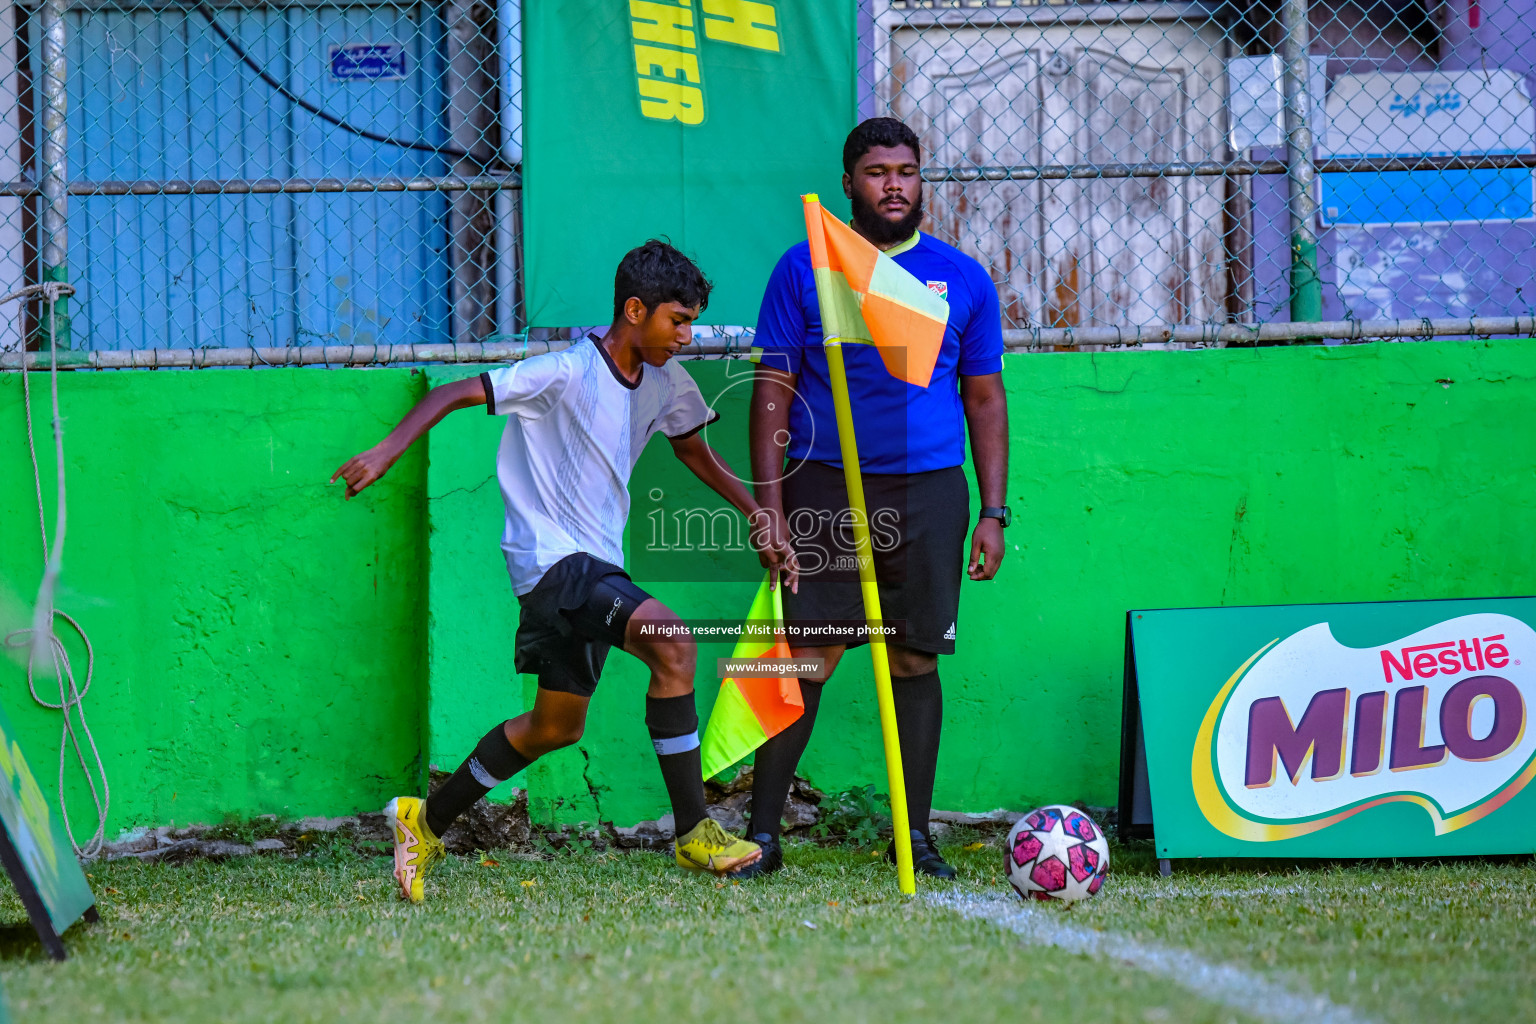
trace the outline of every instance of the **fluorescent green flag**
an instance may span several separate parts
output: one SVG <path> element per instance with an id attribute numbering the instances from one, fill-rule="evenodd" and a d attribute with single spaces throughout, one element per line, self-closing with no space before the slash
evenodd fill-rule
<path id="1" fill-rule="evenodd" d="M 724 679 L 702 741 L 703 778 L 710 778 L 739 761 L 801 716 L 805 710 L 797 677 L 732 676 Z M 786 658 L 791 654 L 782 630 L 783 619 L 781 589 L 770 590 L 766 575 L 749 611 L 742 636 L 734 650 L 731 660 L 744 662 L 763 657 Z"/>

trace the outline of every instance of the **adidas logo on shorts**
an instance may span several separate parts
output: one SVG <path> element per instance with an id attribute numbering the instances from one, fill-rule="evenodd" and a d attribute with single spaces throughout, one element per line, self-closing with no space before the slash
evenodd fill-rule
<path id="1" fill-rule="evenodd" d="M 947 640 L 952 640 L 956 639 L 956 623 L 953 622 L 944 635 L 943 638 Z"/>

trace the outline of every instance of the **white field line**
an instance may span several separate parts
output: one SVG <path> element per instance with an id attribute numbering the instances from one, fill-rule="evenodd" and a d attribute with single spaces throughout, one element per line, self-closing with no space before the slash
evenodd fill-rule
<path id="1" fill-rule="evenodd" d="M 1008 899 L 962 894 L 930 894 L 927 898 L 933 904 L 972 919 L 983 920 L 1015 933 L 1028 943 L 1058 948 L 1068 952 L 1119 961 L 1142 971 L 1175 982 L 1201 998 L 1262 1019 L 1290 1024 L 1300 1020 L 1312 1024 L 1367 1024 L 1367 1018 L 1320 995 L 1301 992 L 1235 966 L 1208 962 L 1188 951 L 1144 944 L 1123 936 L 1060 922 L 1056 913 Z"/>

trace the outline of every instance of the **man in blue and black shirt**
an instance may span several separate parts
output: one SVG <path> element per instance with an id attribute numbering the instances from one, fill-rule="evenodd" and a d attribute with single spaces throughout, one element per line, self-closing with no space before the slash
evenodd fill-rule
<path id="1" fill-rule="evenodd" d="M 858 125 L 845 142 L 843 186 L 852 204 L 852 227 L 949 303 L 947 329 L 929 388 L 918 388 L 890 375 L 873 346 L 843 347 L 885 623 L 898 631 L 888 646 L 916 868 L 938 878 L 954 875 L 928 837 L 942 715 L 937 655 L 954 653 L 962 566 L 972 581 L 989 580 L 997 573 L 1010 514 L 1006 506 L 1007 414 L 1001 371 L 1003 350 L 998 293 L 986 270 L 960 251 L 918 230 L 923 213 L 919 139 L 907 126 L 893 118 L 875 118 Z M 815 720 L 823 686 L 847 648 L 867 641 L 854 633 L 865 621 L 809 244 L 801 242 L 783 255 L 770 277 L 756 329 L 762 353 L 755 379 L 749 432 L 757 500 L 797 554 L 801 574 L 798 591 L 784 593 L 785 618 L 799 630 L 791 639 L 795 658 L 823 660 L 823 671 L 800 680 L 806 713 L 756 752 L 751 831 L 764 856 L 739 877 L 774 871 L 782 864 L 779 837 L 783 805 Z M 982 508 L 972 530 L 968 487 L 963 471 L 968 430 Z"/>

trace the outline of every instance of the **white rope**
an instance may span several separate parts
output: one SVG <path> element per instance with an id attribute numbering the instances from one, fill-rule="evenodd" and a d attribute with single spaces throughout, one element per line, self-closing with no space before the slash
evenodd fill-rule
<path id="1" fill-rule="evenodd" d="M 43 707 L 63 712 L 59 759 L 59 807 L 68 838 L 77 856 L 89 859 L 99 853 L 104 842 L 110 795 L 104 764 L 86 721 L 83 701 L 90 688 L 94 670 L 94 651 L 90 639 L 76 619 L 54 607 L 54 594 L 61 571 L 66 528 L 66 488 L 62 420 L 60 414 L 56 336 L 56 302 L 74 290 L 63 282 L 49 282 L 0 296 L 0 303 L 37 295 L 46 302 L 50 354 L 50 376 L 57 483 L 55 532 L 51 545 L 48 537 L 40 469 L 35 440 L 30 395 L 29 373 L 22 373 L 25 420 L 38 509 L 44 567 L 31 627 L 12 631 L 2 639 L 6 649 L 27 649 L 27 682 L 32 698 Z M 65 790 L 65 770 L 71 745 L 90 790 L 97 813 L 97 829 L 83 847 L 76 839 L 69 818 Z M 80 637 L 86 653 L 85 686 L 77 686 L 72 663 L 62 640 L 53 627 L 60 618 Z M 36 667 L 46 653 L 59 684 L 59 699 L 56 704 L 41 697 L 36 689 Z M 101 784 L 99 793 L 71 719 L 72 710 L 91 752 Z M 18 335 L 24 338 L 24 318 L 18 314 Z"/>

